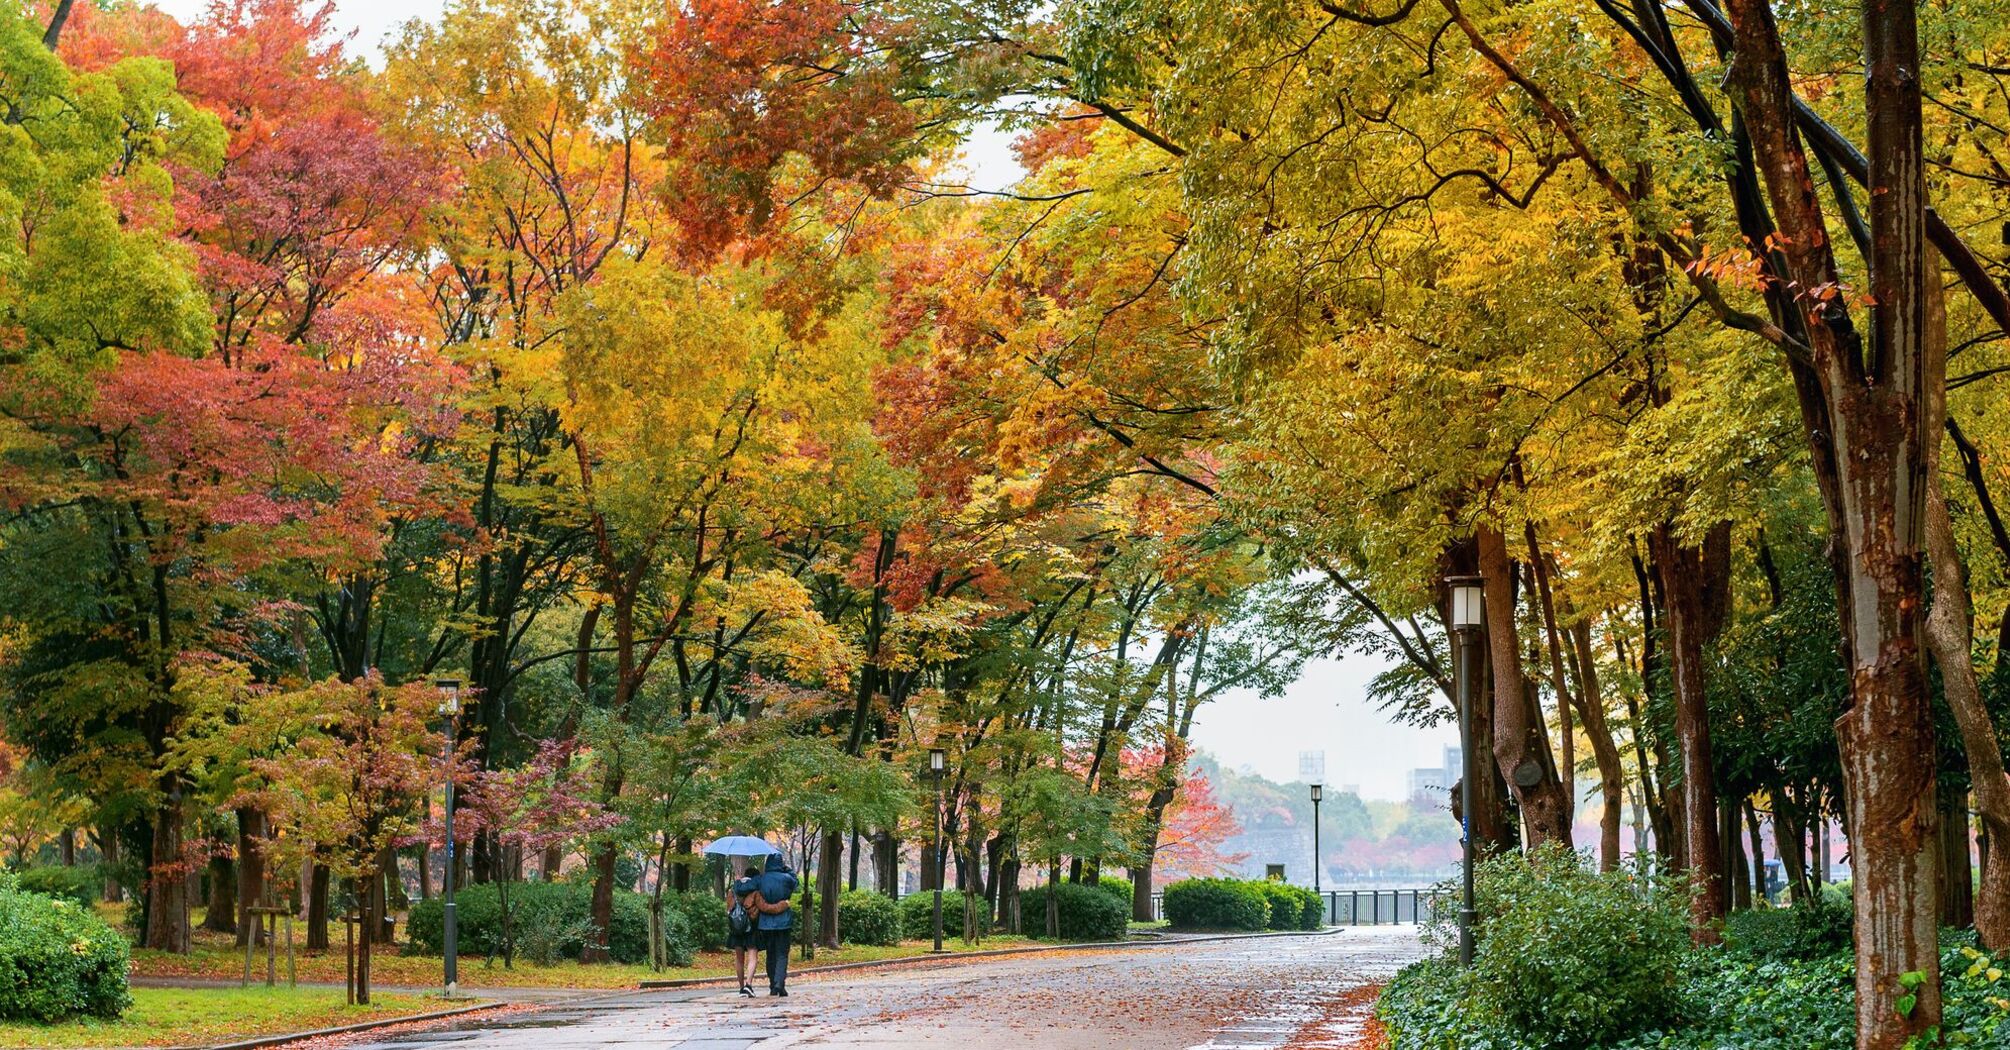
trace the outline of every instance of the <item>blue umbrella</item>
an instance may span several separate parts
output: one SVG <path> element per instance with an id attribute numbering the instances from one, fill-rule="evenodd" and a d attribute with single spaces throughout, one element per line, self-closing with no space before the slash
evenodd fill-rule
<path id="1" fill-rule="evenodd" d="M 734 835 L 718 839 L 704 848 L 703 853 L 710 855 L 720 855 L 732 857 L 753 857 L 782 853 L 780 849 L 757 837 L 745 835 Z"/>

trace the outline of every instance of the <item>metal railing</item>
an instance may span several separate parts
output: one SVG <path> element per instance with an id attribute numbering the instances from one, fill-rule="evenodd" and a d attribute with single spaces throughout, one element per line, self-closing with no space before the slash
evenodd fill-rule
<path id="1" fill-rule="evenodd" d="M 1455 910 L 1456 903 L 1446 904 L 1438 901 L 1435 890 L 1429 888 L 1334 890 L 1322 893 L 1326 906 L 1326 924 L 1332 926 L 1411 924 L 1431 921 L 1442 908 Z M 1154 919 L 1164 919 L 1163 892 L 1154 892 L 1151 898 Z"/>

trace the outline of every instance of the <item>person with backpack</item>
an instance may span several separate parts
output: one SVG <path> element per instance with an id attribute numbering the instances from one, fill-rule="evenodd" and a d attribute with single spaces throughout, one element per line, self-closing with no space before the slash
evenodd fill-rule
<path id="1" fill-rule="evenodd" d="M 760 895 L 758 886 L 761 870 L 759 866 L 750 865 L 742 877 L 731 884 L 728 905 L 728 929 L 727 946 L 734 952 L 736 976 L 741 996 L 751 997 L 753 993 L 751 982 L 758 948 L 756 922 L 764 901 Z"/>
<path id="2" fill-rule="evenodd" d="M 766 966 L 771 996 L 787 997 L 786 982 L 791 930 L 794 924 L 790 904 L 798 885 L 797 876 L 787 868 L 779 854 L 770 854 L 756 884 L 761 902 L 756 919 L 758 947 L 766 954 Z"/>

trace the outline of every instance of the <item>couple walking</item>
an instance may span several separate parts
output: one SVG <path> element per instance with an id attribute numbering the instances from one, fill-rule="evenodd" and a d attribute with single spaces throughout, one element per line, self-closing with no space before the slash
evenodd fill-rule
<path id="1" fill-rule="evenodd" d="M 764 867 L 748 866 L 743 877 L 732 883 L 728 903 L 728 945 L 733 949 L 741 996 L 753 996 L 754 953 L 764 953 L 770 996 L 787 996 L 786 983 L 791 931 L 794 925 L 791 899 L 798 886 L 797 876 L 786 867 L 779 854 L 769 854 Z"/>

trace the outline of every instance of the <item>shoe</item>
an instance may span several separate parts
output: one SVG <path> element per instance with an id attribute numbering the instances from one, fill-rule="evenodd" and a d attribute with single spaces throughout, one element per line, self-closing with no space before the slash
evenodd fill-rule
<path id="1" fill-rule="evenodd" d="M 774 994 L 780 997 L 788 997 L 788 992 L 785 988 L 777 990 Z"/>
<path id="2" fill-rule="evenodd" d="M 753 997 L 754 993 L 751 984 L 742 984 L 739 990 L 739 994 L 745 997 Z"/>

